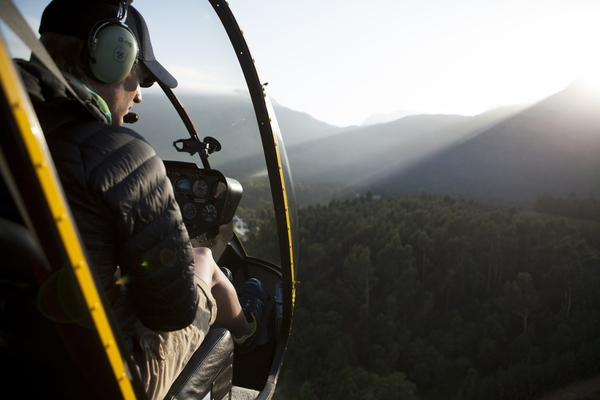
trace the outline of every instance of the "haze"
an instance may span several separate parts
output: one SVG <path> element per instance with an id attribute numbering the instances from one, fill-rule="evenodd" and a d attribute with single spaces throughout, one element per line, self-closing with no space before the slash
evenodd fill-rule
<path id="1" fill-rule="evenodd" d="M 474 115 L 501 105 L 518 104 L 538 100 L 561 90 L 577 77 L 585 75 L 590 84 L 600 81 L 600 3 L 596 0 L 453 0 L 426 0 L 321 1 L 229 0 L 230 5 L 249 43 L 263 81 L 269 82 L 268 91 L 272 99 L 284 106 L 307 113 L 320 120 L 336 126 L 359 125 L 374 113 L 384 114 L 371 122 L 385 121 L 385 114 L 403 115 L 420 113 Z M 194 67 L 202 63 L 201 51 L 179 47 L 175 27 L 188 26 L 189 35 L 199 23 L 211 23 L 194 14 L 191 0 L 173 2 L 169 9 L 163 1 L 137 0 L 133 3 L 144 15 L 150 28 L 157 57 L 180 79 L 180 88 L 185 88 L 186 72 L 197 73 L 197 69 L 188 67 L 191 59 Z M 36 30 L 46 0 L 19 0 L 15 2 Z"/>

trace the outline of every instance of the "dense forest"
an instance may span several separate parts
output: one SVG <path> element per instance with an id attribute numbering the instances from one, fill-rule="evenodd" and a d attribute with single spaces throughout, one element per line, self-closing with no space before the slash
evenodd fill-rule
<path id="1" fill-rule="evenodd" d="M 369 194 L 358 198 L 300 209 L 300 271 L 293 330 L 276 397 L 286 399 L 534 399 L 544 393 L 572 382 L 600 374 L 600 223 L 521 211 L 515 208 L 491 209 L 471 200 L 449 197 L 375 197 Z"/>
<path id="2" fill-rule="evenodd" d="M 547 193 L 537 198 L 533 205 L 533 210 L 536 211 L 549 214 L 560 215 L 571 218 L 600 221 L 600 202 L 596 198 L 595 194 L 592 190 L 586 199 L 578 199 L 576 194 L 572 193 L 566 198 L 554 197 Z"/>

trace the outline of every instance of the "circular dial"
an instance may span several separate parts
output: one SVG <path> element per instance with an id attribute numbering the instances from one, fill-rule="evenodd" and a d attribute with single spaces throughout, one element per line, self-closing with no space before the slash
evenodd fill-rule
<path id="1" fill-rule="evenodd" d="M 192 190 L 194 195 L 199 198 L 204 198 L 207 196 L 209 189 L 208 185 L 205 180 L 201 179 L 200 179 L 193 183 Z"/>
<path id="2" fill-rule="evenodd" d="M 202 210 L 201 216 L 202 216 L 203 221 L 208 222 L 206 223 L 211 223 L 215 222 L 217 218 L 218 212 L 215 206 L 208 204 Z"/>
<path id="3" fill-rule="evenodd" d="M 175 189 L 175 192 L 180 195 L 187 195 L 190 189 L 190 182 L 185 178 L 181 177 L 176 180 L 174 185 Z"/>
<path id="4" fill-rule="evenodd" d="M 195 218 L 197 214 L 197 208 L 195 204 L 193 203 L 188 203 L 190 202 L 183 204 L 182 210 L 182 214 L 185 219 L 191 220 Z"/>
<path id="5" fill-rule="evenodd" d="M 213 185 L 213 197 L 216 199 L 224 199 L 226 195 L 227 191 L 227 185 L 220 181 Z"/>

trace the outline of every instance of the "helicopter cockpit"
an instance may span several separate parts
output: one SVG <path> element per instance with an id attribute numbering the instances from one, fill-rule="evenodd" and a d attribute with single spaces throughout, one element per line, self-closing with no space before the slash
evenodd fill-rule
<path id="1" fill-rule="evenodd" d="M 269 294 L 268 317 L 262 324 L 258 344 L 249 352 L 234 351 L 230 335 L 221 328 L 214 328 L 173 386 L 167 398 L 271 398 L 274 393 L 291 329 L 295 292 L 295 256 L 296 208 L 292 179 L 281 134 L 263 82 L 259 77 L 243 34 L 226 2 L 222 0 L 203 0 L 186 4 L 186 12 L 179 14 L 168 33 L 153 36 L 154 48 L 166 50 L 160 58 L 173 60 L 168 67 L 180 84 L 175 90 L 158 84 L 143 91 L 143 102 L 133 109 L 140 119 L 131 127 L 144 136 L 163 160 L 193 246 L 210 247 L 217 263 L 231 270 L 234 285 L 238 288 L 250 277 L 258 277 Z M 15 380 L 28 369 L 48 377 L 36 393 L 74 398 L 82 393 L 90 394 L 90 398 L 145 398 L 134 370 L 123 350 L 119 330 L 97 286 L 63 194 L 41 131 L 11 59 L 31 51 L 2 24 L 0 47 L 1 115 L 2 132 L 0 159 L 2 205 L 8 205 L 0 216 L 2 250 L 12 266 L 2 272 L 2 309 L 0 313 L 2 370 L 14 370 L 6 379 Z M 70 294 L 70 304 L 86 322 L 73 324 L 69 317 L 55 318 L 42 311 L 42 288 L 54 288 L 61 305 L 64 287 Z M 57 349 L 42 358 L 36 350 L 39 343 L 55 343 Z M 8 26 L 7 9 L 13 6 L 9 1 L 1 1 L 1 17 Z M 150 28 L 160 22 L 140 4 Z M 27 236 L 25 251 L 9 239 Z M 36 340 L 29 331 L 26 340 L 15 339 L 29 327 L 35 327 Z M 38 253 L 40 261 L 24 260 L 24 254 Z M 48 285 L 49 280 L 59 280 L 62 284 Z M 66 381 L 78 381 L 71 388 Z M 186 54 L 173 55 L 186 48 Z M 13 384 L 16 393 L 24 391 Z M 176 42 L 184 47 L 167 45 Z"/>

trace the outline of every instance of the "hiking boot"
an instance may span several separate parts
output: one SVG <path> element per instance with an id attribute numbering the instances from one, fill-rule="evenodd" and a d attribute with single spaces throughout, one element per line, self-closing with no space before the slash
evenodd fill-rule
<path id="1" fill-rule="evenodd" d="M 240 302 L 245 316 L 248 322 L 252 323 L 252 329 L 249 334 L 239 339 L 234 338 L 234 343 L 242 350 L 246 349 L 250 350 L 255 346 L 259 326 L 264 308 L 267 302 L 267 295 L 260 281 L 254 277 L 245 282 L 240 295 Z"/>

